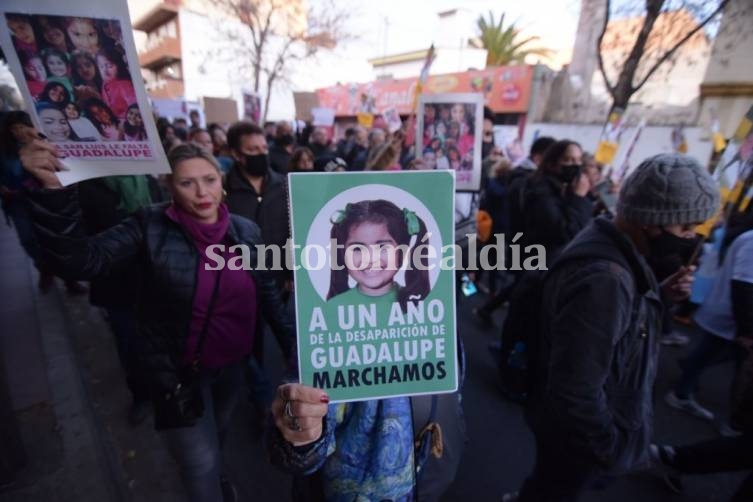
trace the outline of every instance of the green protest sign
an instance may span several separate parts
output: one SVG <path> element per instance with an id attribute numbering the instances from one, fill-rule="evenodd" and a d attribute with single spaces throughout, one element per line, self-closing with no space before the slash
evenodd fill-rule
<path id="1" fill-rule="evenodd" d="M 348 401 L 456 391 L 458 378 L 455 310 L 454 253 L 454 177 L 450 171 L 418 172 L 384 172 L 291 174 L 289 180 L 292 228 L 300 383 L 325 389 L 333 401 Z"/>

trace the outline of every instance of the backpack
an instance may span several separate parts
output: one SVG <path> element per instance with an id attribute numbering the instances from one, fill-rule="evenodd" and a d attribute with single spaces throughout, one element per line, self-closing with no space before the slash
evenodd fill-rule
<path id="1" fill-rule="evenodd" d="M 572 260 L 588 258 L 597 259 L 607 259 L 604 253 L 599 253 L 595 242 L 582 242 L 575 246 L 569 246 L 553 257 L 552 264 L 548 270 L 528 270 L 523 272 L 511 293 L 507 315 L 502 326 L 502 338 L 499 368 L 502 395 L 511 401 L 523 404 L 532 390 L 533 377 L 536 373 L 534 365 L 536 360 L 537 346 L 540 341 L 543 315 L 541 309 L 546 280 L 559 266 Z M 621 254 L 621 260 L 612 260 L 632 273 L 633 268 Z M 632 311 L 636 312 L 640 305 L 641 295 L 635 294 Z"/>

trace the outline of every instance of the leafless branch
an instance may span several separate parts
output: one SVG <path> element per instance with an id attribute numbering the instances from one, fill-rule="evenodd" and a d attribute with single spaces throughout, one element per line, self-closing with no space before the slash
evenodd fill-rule
<path id="1" fill-rule="evenodd" d="M 679 48 L 705 26 L 722 11 L 729 1 L 730 0 L 722 0 L 717 8 L 691 31 L 689 32 L 670 49 L 663 54 L 646 73 L 646 74 L 637 85 L 631 86 L 633 91 L 634 92 L 640 89 L 664 62 L 668 60 Z"/>
<path id="2" fill-rule="evenodd" d="M 611 95 L 614 91 L 614 87 L 611 83 L 606 72 L 603 59 L 601 46 L 606 33 L 608 24 L 610 17 L 611 0 L 605 0 L 605 8 L 604 19 L 601 31 L 597 40 L 597 55 L 599 68 L 603 78 L 606 87 Z"/>

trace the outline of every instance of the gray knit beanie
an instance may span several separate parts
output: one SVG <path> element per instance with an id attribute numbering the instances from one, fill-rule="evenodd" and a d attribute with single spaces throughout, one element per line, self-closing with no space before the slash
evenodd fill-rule
<path id="1" fill-rule="evenodd" d="M 706 170 L 693 157 L 677 154 L 659 154 L 644 160 L 627 179 L 621 188 L 617 205 L 617 214 L 626 220 L 640 225 L 682 225 L 706 221 L 714 215 L 719 205 L 719 187 Z"/>

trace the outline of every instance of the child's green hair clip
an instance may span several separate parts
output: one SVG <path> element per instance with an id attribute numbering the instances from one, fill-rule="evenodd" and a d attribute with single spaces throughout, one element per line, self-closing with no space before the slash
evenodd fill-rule
<path id="1" fill-rule="evenodd" d="M 337 210 L 330 218 L 330 223 L 334 224 L 338 224 L 342 222 L 345 218 L 352 204 L 348 203 L 343 210 Z"/>
<path id="2" fill-rule="evenodd" d="M 418 234 L 420 229 L 418 218 L 414 212 L 404 207 L 403 211 L 404 217 L 407 227 L 408 234 L 412 236 Z"/>

